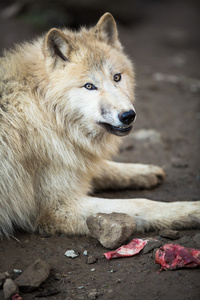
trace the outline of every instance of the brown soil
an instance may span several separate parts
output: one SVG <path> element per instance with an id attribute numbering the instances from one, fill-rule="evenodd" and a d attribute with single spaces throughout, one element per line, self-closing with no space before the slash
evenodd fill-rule
<path id="1" fill-rule="evenodd" d="M 200 136 L 199 132 L 200 114 L 199 96 L 200 90 L 199 82 L 195 83 L 194 78 L 200 78 L 199 63 L 200 44 L 199 35 L 199 6 L 197 2 L 189 1 L 176 1 L 164 2 L 160 1 L 149 7 L 143 22 L 128 27 L 120 27 L 120 37 L 130 57 L 134 60 L 137 77 L 136 101 L 137 119 L 135 124 L 134 131 L 141 129 L 154 129 L 161 133 L 163 139 L 162 143 L 154 143 L 150 141 L 131 143 L 131 136 L 125 138 L 119 155 L 115 160 L 127 162 L 137 162 L 158 164 L 164 168 L 167 174 L 166 182 L 154 190 L 148 191 L 137 191 L 129 190 L 114 193 L 108 192 L 99 196 L 124 198 L 143 197 L 163 201 L 186 201 L 198 200 L 200 196 L 199 184 L 200 180 L 199 158 L 200 148 Z M 93 289 L 97 292 L 96 297 L 100 299 L 158 299 L 195 300 L 200 299 L 200 269 L 185 269 L 158 273 L 160 265 L 156 265 L 152 254 L 140 254 L 134 257 L 117 259 L 108 261 L 102 256 L 106 250 L 97 240 L 87 237 L 68 237 L 64 235 L 45 237 L 35 234 L 19 233 L 9 240 L 0 241 L 0 273 L 6 271 L 12 272 L 13 269 L 24 269 L 38 258 L 46 260 L 53 268 L 49 279 L 36 291 L 28 294 L 22 293 L 23 300 L 37 299 L 35 297 L 45 290 L 58 291 L 57 295 L 43 297 L 39 299 L 93 299 L 90 293 Z M 16 30 L 16 35 L 8 33 L 1 27 L 1 46 L 9 46 L 16 36 L 21 39 L 27 36 L 27 32 L 34 33 L 32 29 L 24 29 L 20 22 L 16 20 L 16 26 L 7 27 Z M 197 230 L 180 231 L 180 236 L 185 236 L 186 245 L 193 246 L 192 239 Z M 167 75 L 176 75 L 181 82 L 172 82 L 174 79 L 155 80 L 155 73 L 161 73 Z M 82 254 L 86 250 L 98 259 L 93 265 L 86 263 L 86 257 Z M 80 253 L 79 257 L 71 259 L 64 256 L 65 250 L 74 249 Z M 134 237 L 156 236 L 159 234 L 154 232 L 149 234 L 139 234 Z M 0 290 L 0 300 L 4 296 Z"/>

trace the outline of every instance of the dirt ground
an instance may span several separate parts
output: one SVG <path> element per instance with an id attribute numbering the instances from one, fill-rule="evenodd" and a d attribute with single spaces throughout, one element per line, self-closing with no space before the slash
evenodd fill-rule
<path id="1" fill-rule="evenodd" d="M 134 60 L 137 77 L 136 102 L 137 119 L 132 133 L 124 139 L 119 154 L 116 160 L 126 162 L 137 162 L 157 164 L 165 169 L 167 176 L 164 184 L 151 191 L 137 191 L 129 190 L 112 193 L 108 191 L 98 196 L 124 198 L 143 197 L 163 201 L 191 201 L 200 199 L 200 169 L 199 164 L 200 142 L 200 55 L 200 42 L 199 35 L 200 21 L 199 17 L 200 7 L 197 1 L 157 1 L 149 7 L 145 17 L 142 21 L 127 27 L 119 26 L 120 38 L 130 57 Z M 23 270 L 38 258 L 44 259 L 53 267 L 49 278 L 39 289 L 31 293 L 21 293 L 23 300 L 40 299 L 58 300 L 71 299 L 114 299 L 118 300 L 127 299 L 158 299 L 195 300 L 200 299 L 200 269 L 185 269 L 158 273 L 160 266 L 155 264 L 152 253 L 135 255 L 135 257 L 116 259 L 108 261 L 102 256 L 106 250 L 95 238 L 85 237 L 68 237 L 62 234 L 55 236 L 44 237 L 37 234 L 18 233 L 9 240 L 0 241 L 0 272 L 8 271 L 12 273 L 13 269 Z M 13 19 L 5 29 L 1 20 L 0 32 L 1 36 L 0 47 L 9 46 L 16 37 L 20 39 L 34 33 L 34 30 L 25 28 L 17 22 L 15 29 L 18 34 L 9 31 L 14 29 Z M 134 133 L 141 129 L 154 129 L 162 137 L 158 140 L 149 137 L 143 140 L 136 140 Z M 193 237 L 199 230 L 180 231 L 183 245 L 195 247 Z M 82 254 L 85 249 L 98 260 L 93 264 L 86 264 L 86 257 Z M 79 257 L 71 259 L 64 256 L 65 250 L 73 249 L 80 253 Z M 133 237 L 158 236 L 157 231 L 152 233 L 138 234 Z M 44 291 L 49 291 L 49 296 L 41 297 Z M 0 299 L 3 299 L 2 290 L 0 290 Z M 5 34 L 7 28 L 9 32 Z M 168 238 L 163 241 L 168 242 Z"/>

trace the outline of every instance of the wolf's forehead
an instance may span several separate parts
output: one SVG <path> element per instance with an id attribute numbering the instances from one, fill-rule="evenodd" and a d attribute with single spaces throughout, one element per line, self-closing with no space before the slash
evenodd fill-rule
<path id="1" fill-rule="evenodd" d="M 91 69 L 98 70 L 108 68 L 112 73 L 115 69 L 122 68 L 123 65 L 125 65 L 125 59 L 123 59 L 123 55 L 120 53 L 118 53 L 111 48 L 109 47 L 103 47 L 91 45 L 91 46 L 85 48 L 85 50 L 82 54 L 81 62 L 84 63 L 85 67 L 91 70 Z"/>

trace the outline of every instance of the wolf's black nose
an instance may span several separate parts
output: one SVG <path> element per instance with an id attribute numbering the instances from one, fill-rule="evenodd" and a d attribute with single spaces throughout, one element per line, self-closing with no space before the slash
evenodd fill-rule
<path id="1" fill-rule="evenodd" d="M 119 114 L 119 119 L 122 123 L 127 125 L 131 124 L 134 120 L 136 116 L 136 112 L 134 110 L 130 110 L 130 111 L 123 112 L 122 114 Z"/>

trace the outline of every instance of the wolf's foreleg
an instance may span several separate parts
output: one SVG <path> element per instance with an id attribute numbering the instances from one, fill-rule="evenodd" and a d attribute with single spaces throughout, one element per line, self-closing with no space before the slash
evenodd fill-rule
<path id="1" fill-rule="evenodd" d="M 90 215 L 98 213 L 111 213 L 113 212 L 126 213 L 133 217 L 136 222 L 138 231 L 143 231 L 155 229 L 159 229 L 168 227 L 176 229 L 191 228 L 195 228 L 200 227 L 200 201 L 192 202 L 173 202 L 171 203 L 159 202 L 146 199 L 121 200 L 115 199 L 105 199 L 88 197 L 86 200 L 81 203 L 82 207 L 82 213 L 85 214 L 85 218 Z"/>
<path id="2" fill-rule="evenodd" d="M 109 161 L 104 161 L 102 165 L 100 170 L 93 180 L 93 185 L 96 190 L 115 189 L 117 190 L 126 188 L 141 189 L 150 189 L 158 185 L 164 181 L 165 175 L 164 171 L 159 167 L 152 165 L 136 164 L 124 163 L 120 163 Z"/>
<path id="3" fill-rule="evenodd" d="M 122 213 L 126 213 L 133 217 L 137 225 L 137 232 L 159 229 L 168 227 L 176 229 L 191 228 L 196 228 L 200 227 L 200 201 L 192 202 L 177 202 L 169 203 L 153 201 L 145 199 L 133 199 L 129 200 L 113 199 L 107 199 L 85 196 L 85 197 L 71 201 L 71 206 L 66 206 L 64 205 L 56 209 L 52 209 L 40 219 L 38 228 L 40 232 L 50 232 L 48 233 L 62 232 L 68 234 L 89 234 L 89 233 L 86 223 L 87 218 L 92 215 L 99 213 L 110 213 L 115 212 Z"/>

